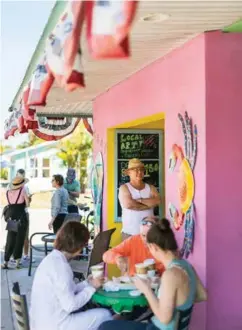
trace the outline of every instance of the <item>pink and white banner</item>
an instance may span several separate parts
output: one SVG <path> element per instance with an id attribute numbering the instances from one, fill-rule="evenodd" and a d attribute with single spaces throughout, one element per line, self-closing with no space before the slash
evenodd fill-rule
<path id="1" fill-rule="evenodd" d="M 85 87 L 82 63 L 82 58 L 80 44 L 81 32 L 85 15 L 84 1 L 75 1 L 73 0 L 68 3 L 66 11 L 47 40 L 46 45 L 46 51 L 47 67 L 49 71 L 54 77 L 59 86 L 63 88 L 67 91 L 72 91 L 79 87 Z"/>
<path id="2" fill-rule="evenodd" d="M 46 60 L 46 56 L 44 55 L 42 59 L 39 62 L 32 76 L 29 88 L 30 88 L 29 93 L 27 104 L 27 106 L 45 106 L 46 104 L 46 99 L 50 89 L 54 82 L 54 77 L 52 73 L 47 71 Z"/>
<path id="3" fill-rule="evenodd" d="M 130 51 L 129 34 L 135 15 L 137 9 L 138 1 L 117 0 L 105 1 L 95 0 L 97 1 L 86 1 L 86 8 L 87 32 L 87 41 L 90 55 L 94 58 L 98 59 L 111 58 L 109 59 L 128 57 L 130 56 Z"/>

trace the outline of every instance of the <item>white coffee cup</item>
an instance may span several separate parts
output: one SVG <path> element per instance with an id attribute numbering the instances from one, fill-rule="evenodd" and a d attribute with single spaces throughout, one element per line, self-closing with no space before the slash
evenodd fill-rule
<path id="1" fill-rule="evenodd" d="M 104 266 L 103 264 L 99 264 L 91 267 L 91 271 L 93 278 L 103 277 L 104 275 Z"/>
<path id="2" fill-rule="evenodd" d="M 145 265 L 143 264 L 145 263 L 137 263 L 139 264 L 135 264 L 136 274 L 147 274 L 147 269 Z"/>

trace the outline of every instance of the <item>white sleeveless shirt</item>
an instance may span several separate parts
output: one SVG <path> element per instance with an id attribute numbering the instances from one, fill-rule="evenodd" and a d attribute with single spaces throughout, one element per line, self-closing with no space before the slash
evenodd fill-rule
<path id="1" fill-rule="evenodd" d="M 133 210 L 122 207 L 122 226 L 123 224 L 122 232 L 131 235 L 136 235 L 140 233 L 140 228 L 141 220 L 145 217 L 154 215 L 154 210 L 153 208 L 145 210 Z M 150 198 L 151 196 L 151 190 L 150 185 L 146 184 L 145 185 L 144 189 L 140 190 L 135 189 L 130 183 L 126 183 L 126 184 L 133 199 L 136 200 L 142 198 Z"/>

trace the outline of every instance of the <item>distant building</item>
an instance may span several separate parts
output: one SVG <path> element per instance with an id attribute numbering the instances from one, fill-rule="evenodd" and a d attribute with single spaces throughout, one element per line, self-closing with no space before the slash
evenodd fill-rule
<path id="1" fill-rule="evenodd" d="M 26 173 L 26 177 L 30 180 L 28 184 L 31 192 L 44 191 L 52 189 L 51 178 L 53 174 L 60 174 L 65 175 L 66 171 L 66 168 L 63 164 L 62 160 L 56 155 L 58 151 L 58 141 L 52 141 L 50 142 L 45 142 L 34 146 L 28 147 L 24 149 L 18 149 L 14 151 L 7 151 L 2 155 L 5 161 L 8 165 L 8 169 L 9 173 L 8 178 L 8 183 L 16 174 L 17 170 L 21 168 L 25 169 Z"/>

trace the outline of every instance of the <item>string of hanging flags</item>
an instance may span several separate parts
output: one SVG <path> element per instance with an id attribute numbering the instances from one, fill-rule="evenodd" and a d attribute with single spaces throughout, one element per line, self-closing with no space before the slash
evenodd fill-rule
<path id="1" fill-rule="evenodd" d="M 48 102 L 47 97 L 54 83 L 68 92 L 73 91 L 78 88 L 85 88 L 85 80 L 84 69 L 82 63 L 82 47 L 81 43 L 84 23 L 86 23 L 86 33 L 84 37 L 86 41 L 89 55 L 95 60 L 125 58 L 130 57 L 130 45 L 129 34 L 137 9 L 138 1 L 117 0 L 107 1 L 103 0 L 89 1 L 78 1 L 72 0 L 68 2 L 66 7 L 55 27 L 46 40 L 45 49 L 38 62 L 28 84 L 24 88 L 18 102 L 12 106 L 13 113 L 10 116 L 5 124 L 5 138 L 14 135 L 16 131 L 24 133 L 31 129 L 36 135 L 40 136 L 44 139 L 58 139 L 71 133 L 80 119 L 70 120 L 66 119 L 64 127 L 60 122 L 60 118 L 52 118 L 51 125 L 48 118 L 45 121 L 43 125 L 43 120 L 36 116 L 36 107 L 42 106 L 46 106 Z M 91 120 L 84 119 L 84 125 L 89 133 L 93 135 L 93 132 Z"/>

